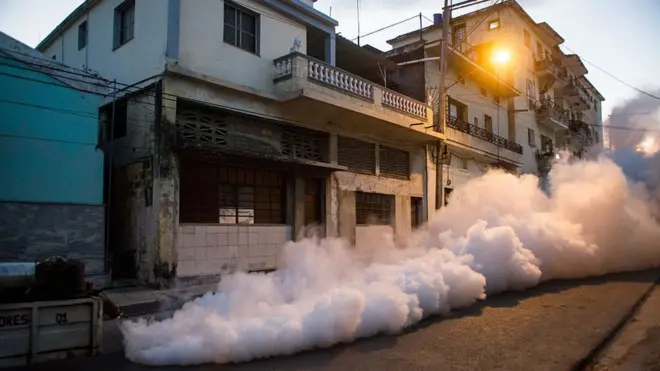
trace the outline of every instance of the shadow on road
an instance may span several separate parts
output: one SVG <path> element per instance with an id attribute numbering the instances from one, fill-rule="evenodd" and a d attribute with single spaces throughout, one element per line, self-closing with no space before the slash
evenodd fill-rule
<path id="1" fill-rule="evenodd" d="M 359 340 L 348 344 L 340 344 L 327 349 L 316 349 L 307 351 L 291 356 L 285 356 L 239 364 L 223 365 L 208 365 L 186 368 L 188 370 L 211 371 L 210 370 L 252 371 L 269 369 L 274 370 L 309 370 L 320 369 L 327 365 L 336 357 L 349 349 L 353 352 L 362 353 L 376 352 L 392 348 L 404 337 L 443 321 L 453 321 L 464 317 L 481 316 L 486 307 L 516 307 L 524 300 L 538 296 L 559 293 L 579 286 L 598 285 L 616 282 L 654 282 L 658 280 L 660 270 L 650 270 L 642 272 L 621 273 L 577 280 L 554 280 L 545 282 L 534 288 L 524 291 L 506 293 L 493 296 L 470 307 L 457 311 L 446 317 L 431 317 L 405 330 L 399 335 L 382 335 Z M 114 353 L 91 358 L 85 358 L 39 364 L 14 370 L 28 371 L 45 370 L 50 371 L 63 370 L 72 371 L 81 370 L 108 371 L 123 370 L 127 371 L 148 370 L 155 370 L 154 368 L 139 365 L 128 362 L 122 353 Z M 156 370 L 179 370 L 182 367 L 160 367 Z"/>

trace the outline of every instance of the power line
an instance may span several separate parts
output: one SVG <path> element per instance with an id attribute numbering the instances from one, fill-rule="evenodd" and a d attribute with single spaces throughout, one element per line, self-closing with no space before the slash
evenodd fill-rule
<path id="1" fill-rule="evenodd" d="M 355 41 L 361 38 L 363 38 L 374 34 L 383 31 L 392 27 L 396 26 L 414 19 L 416 19 L 420 16 L 418 14 L 411 17 L 395 23 L 389 25 L 373 31 L 367 33 L 363 35 L 359 35 L 358 31 L 358 36 L 351 39 L 349 40 L 354 41 Z"/>
<path id="2" fill-rule="evenodd" d="M 581 56 L 578 57 L 586 62 L 590 65 L 604 73 L 617 81 L 630 88 L 640 93 L 656 100 L 660 100 L 660 97 L 653 94 L 647 92 L 627 82 L 618 77 L 604 69 L 593 63 Z M 561 45 L 570 52 L 574 54 L 580 55 L 565 45 Z"/>

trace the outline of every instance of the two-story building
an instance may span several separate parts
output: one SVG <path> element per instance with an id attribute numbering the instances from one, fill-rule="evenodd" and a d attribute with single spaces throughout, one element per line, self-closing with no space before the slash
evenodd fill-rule
<path id="1" fill-rule="evenodd" d="M 401 85 L 396 64 L 370 48 L 358 46 L 336 34 L 337 21 L 314 9 L 312 0 L 168 0 L 164 1 L 89 0 L 79 7 L 37 47 L 49 57 L 80 68 L 90 68 L 115 80 L 123 90 L 114 101 L 101 108 L 103 147 L 109 151 L 111 173 L 107 189 L 111 221 L 110 249 L 116 278 L 136 278 L 163 286 L 179 278 L 216 275 L 237 270 L 266 270 L 278 267 L 278 249 L 287 241 L 309 233 L 311 224 L 320 235 L 344 237 L 358 246 L 389 243 L 380 239 L 389 234 L 401 239 L 435 211 L 436 172 L 431 153 L 445 134 L 433 129 L 434 115 L 424 96 L 412 98 Z"/>
<path id="2" fill-rule="evenodd" d="M 565 40 L 546 23 L 536 23 L 515 0 L 506 0 L 500 3 L 450 19 L 449 42 L 450 48 L 446 81 L 448 98 L 447 143 L 452 159 L 445 170 L 447 184 L 459 185 L 471 177 L 480 175 L 489 165 L 515 169 L 520 173 L 535 173 L 543 177 L 557 154 L 555 148 L 568 149 L 575 154 L 583 153 L 585 147 L 600 142 L 602 127 L 600 105 L 603 98 L 584 75 L 588 72 L 577 55 L 564 55 L 559 47 Z M 425 77 L 424 85 L 428 94 L 438 96 L 439 77 L 439 61 L 443 22 L 439 16 L 434 24 L 422 30 L 422 42 L 419 31 L 401 35 L 389 41 L 394 50 L 385 53 L 399 63 L 411 63 L 422 57 L 423 67 L 404 66 L 409 69 L 422 68 L 421 75 Z M 592 139 L 582 139 L 582 128 L 588 129 Z"/>
<path id="3" fill-rule="evenodd" d="M 98 108 L 110 90 L 101 79 L 53 60 L 5 34 L 0 32 L 0 163 L 0 262 L 32 262 L 60 256 L 83 261 L 88 278 L 105 283 L 105 238 L 106 222 L 103 195 L 103 174 L 104 153 L 98 146 Z"/>

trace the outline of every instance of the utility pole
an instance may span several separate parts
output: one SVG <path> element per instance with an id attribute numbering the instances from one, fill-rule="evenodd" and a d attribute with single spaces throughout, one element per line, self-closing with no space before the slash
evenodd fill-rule
<path id="1" fill-rule="evenodd" d="M 449 4 L 449 0 L 444 0 L 442 24 L 441 56 L 440 61 L 439 109 L 439 129 L 444 131 L 446 127 L 447 106 L 446 81 L 448 58 L 448 41 L 450 24 L 451 8 Z M 436 209 L 440 209 L 444 205 L 443 178 L 444 158 L 441 157 L 436 160 Z M 437 156 L 443 156 L 444 152 L 441 148 L 442 144 L 439 140 L 438 147 Z"/>

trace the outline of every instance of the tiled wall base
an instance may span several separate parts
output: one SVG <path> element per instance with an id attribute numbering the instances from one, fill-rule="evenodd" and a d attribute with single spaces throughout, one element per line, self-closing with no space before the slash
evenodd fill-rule
<path id="1" fill-rule="evenodd" d="M 270 226 L 229 226 L 207 225 L 193 225 L 187 224 L 179 226 L 177 242 L 178 252 L 178 275 L 183 277 L 188 276 L 219 274 L 229 273 L 238 270 L 267 270 L 276 268 L 278 251 L 286 241 L 290 240 L 291 234 L 291 227 L 282 225 Z"/>

